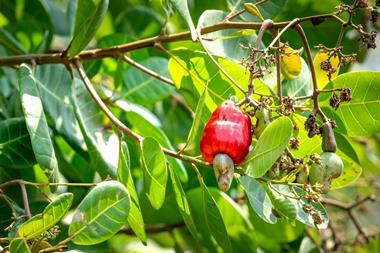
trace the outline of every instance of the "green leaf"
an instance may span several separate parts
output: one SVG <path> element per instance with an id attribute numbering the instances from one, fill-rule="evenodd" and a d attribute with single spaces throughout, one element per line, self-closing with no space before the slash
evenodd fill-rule
<path id="1" fill-rule="evenodd" d="M 68 54 L 69 58 L 75 57 L 78 53 L 84 49 L 93 37 L 97 31 L 100 26 L 105 15 L 108 7 L 108 0 L 78 0 L 77 9 L 74 28 L 73 37 L 68 49 Z"/>
<path id="2" fill-rule="evenodd" d="M 50 136 L 49 128 L 47 124 L 43 107 L 38 90 L 36 86 L 36 82 L 31 70 L 26 64 L 22 64 L 19 69 L 19 87 L 22 106 L 25 116 L 25 120 L 30 137 L 32 146 L 36 159 L 40 166 L 44 171 L 50 182 L 56 182 L 58 179 L 58 164 L 56 159 L 52 142 Z"/>
<path id="3" fill-rule="evenodd" d="M 222 247 L 225 252 L 232 252 L 232 246 L 230 240 L 228 236 L 227 230 L 223 220 L 223 217 L 214 198 L 210 193 L 207 187 L 201 179 L 200 181 L 202 197 L 202 210 L 205 216 L 206 224 L 210 232 L 219 245 Z"/>
<path id="4" fill-rule="evenodd" d="M 190 232 L 196 241 L 198 241 L 199 237 L 199 232 L 198 234 L 197 228 L 193 219 L 187 198 L 184 191 L 180 181 L 178 177 L 170 166 L 168 166 L 168 168 L 172 184 L 173 189 L 175 196 L 177 205 L 185 223 L 187 228 Z"/>
<path id="5" fill-rule="evenodd" d="M 149 75 L 134 67 L 130 67 L 124 74 L 123 83 L 124 81 L 123 92 L 123 97 L 132 102 L 144 105 L 147 104 L 152 104 L 167 97 L 174 91 L 174 87 L 172 87 L 168 84 L 161 81 L 156 78 Z M 140 63 L 149 69 L 154 71 L 160 75 L 169 78 L 168 69 L 168 59 L 161 57 L 152 57 Z"/>
<path id="6" fill-rule="evenodd" d="M 144 175 L 144 183 L 146 195 L 152 205 L 156 209 L 160 209 L 165 199 L 166 188 L 167 178 L 167 162 L 164 154 L 159 143 L 155 139 L 151 137 L 146 137 L 142 143 L 142 148 Z"/>
<path id="7" fill-rule="evenodd" d="M 119 153 L 118 178 L 118 180 L 125 185 L 131 197 L 130 210 L 128 217 L 127 222 L 138 238 L 142 241 L 145 246 L 147 242 L 147 240 L 144 225 L 144 221 L 141 212 L 139 201 L 131 173 L 130 166 L 130 157 L 128 147 L 126 143 L 122 140 Z"/>
<path id="8" fill-rule="evenodd" d="M 104 113 L 99 108 L 87 91 L 82 81 L 75 77 L 73 81 L 72 102 L 77 119 L 89 153 L 92 167 L 104 178 L 111 177 L 115 178 L 117 169 L 119 145 L 118 136 L 104 127 Z"/>
<path id="9" fill-rule="evenodd" d="M 245 95 L 230 82 L 220 70 L 210 59 L 205 53 L 198 51 L 193 51 L 181 48 L 172 52 L 173 54 L 169 61 L 169 72 L 177 88 L 183 96 L 188 105 L 195 110 L 199 100 L 207 85 L 209 96 L 206 97 L 205 103 L 207 110 L 205 110 L 204 121 L 207 121 L 211 114 L 219 104 L 233 96 L 237 96 L 238 99 L 242 99 Z M 218 62 L 235 81 L 246 90 L 249 78 L 249 74 L 242 66 L 227 59 L 219 57 L 214 57 Z M 266 94 L 270 94 L 270 90 L 260 80 L 255 79 L 255 90 L 260 93 Z"/>
<path id="10" fill-rule="evenodd" d="M 75 14 L 77 2 L 75 1 L 62 1 L 58 2 L 52 1 L 44 1 L 48 10 L 47 11 L 51 19 L 52 24 L 54 27 L 55 33 L 62 36 L 71 36 L 74 24 L 75 18 Z"/>
<path id="11" fill-rule="evenodd" d="M 189 11 L 187 0 L 170 0 L 185 20 L 190 30 L 191 34 L 192 40 L 195 41 L 197 40 L 198 36 Z"/>
<path id="12" fill-rule="evenodd" d="M 274 242 L 292 242 L 303 234 L 304 228 L 305 226 L 301 223 L 297 221 L 292 225 L 288 220 L 284 219 L 278 219 L 276 223 L 272 224 L 268 223 L 263 220 L 251 209 L 249 211 L 250 216 L 250 220 L 255 228 L 256 236 L 259 237 L 258 234 L 259 234 L 266 238 L 273 243 Z"/>
<path id="13" fill-rule="evenodd" d="M 47 206 L 42 213 L 36 215 L 21 225 L 18 230 L 18 235 L 28 240 L 37 236 L 46 231 L 60 221 L 70 208 L 74 197 L 72 193 L 64 193 L 59 195 L 56 199 Z"/>
<path id="14" fill-rule="evenodd" d="M 29 248 L 25 239 L 19 238 L 17 238 L 12 240 L 9 247 L 10 253 L 29 253 L 31 252 Z"/>
<path id="15" fill-rule="evenodd" d="M 288 219 L 292 220 L 296 218 L 297 210 L 297 208 L 291 200 L 287 197 L 275 191 L 272 191 L 272 202 L 277 212 Z"/>
<path id="16" fill-rule="evenodd" d="M 265 129 L 259 138 L 255 147 L 248 155 L 244 163 L 247 167 L 247 171 L 248 175 L 255 177 L 260 177 L 264 175 L 272 166 L 284 151 L 287 146 L 290 139 L 292 135 L 292 124 L 290 120 L 286 117 L 280 117 L 269 124 Z"/>
<path id="17" fill-rule="evenodd" d="M 72 79 L 70 74 L 67 70 L 64 65 L 49 64 L 47 65 L 37 66 L 35 76 L 36 82 L 46 115 L 50 119 L 51 125 L 53 125 L 57 132 L 63 136 L 67 142 L 77 150 L 81 151 L 86 149 L 83 137 L 80 131 L 79 125 L 76 119 L 72 103 L 70 100 L 72 93 Z"/>
<path id="18" fill-rule="evenodd" d="M 11 118 L 0 122 L 0 166 L 8 167 L 13 168 L 28 168 L 34 165 L 36 162 L 31 143 L 29 134 L 25 123 L 25 119 L 20 117 L 21 118 Z"/>
<path id="19" fill-rule="evenodd" d="M 281 193 L 288 196 L 292 196 L 294 198 L 288 198 L 289 201 L 291 201 L 296 209 L 296 219 L 302 223 L 306 225 L 320 229 L 325 229 L 329 222 L 329 217 L 327 212 L 323 205 L 318 202 L 311 202 L 307 199 L 303 198 L 299 199 L 301 200 L 293 199 L 305 193 L 303 191 L 300 187 L 294 187 L 294 192 L 286 185 L 277 184 L 270 187 L 276 188 L 276 191 L 272 189 L 272 194 L 276 194 Z M 304 209 L 304 205 L 311 205 L 313 212 L 321 218 L 321 224 L 315 224 L 313 217 L 310 213 L 306 213 Z M 299 195 L 297 196 L 293 193 L 295 192 Z"/>
<path id="20" fill-rule="evenodd" d="M 241 62 L 243 58 L 247 59 L 249 56 L 249 50 L 243 49 L 240 45 L 246 46 L 250 45 L 254 45 L 256 41 L 256 35 L 254 31 L 231 29 L 222 30 L 202 35 L 202 39 L 208 39 L 203 42 L 212 54 L 226 58 L 238 63 L 242 63 Z M 197 29 L 215 24 L 223 21 L 227 15 L 227 13 L 219 10 L 207 10 L 203 12 L 198 21 Z"/>
<path id="21" fill-rule="evenodd" d="M 352 100 L 349 102 L 341 103 L 339 107 L 336 111 L 336 114 L 340 117 L 348 131 L 348 137 L 357 136 L 369 136 L 380 131 L 380 114 L 378 113 L 380 106 L 380 88 L 378 84 L 380 81 L 380 72 L 351 72 L 339 76 L 326 86 L 326 89 L 337 88 L 350 88 L 352 92 Z M 323 97 L 326 99 L 322 104 L 323 106 L 328 107 L 328 96 Z"/>
<path id="22" fill-rule="evenodd" d="M 207 93 L 207 88 L 206 88 L 198 102 L 196 109 L 195 114 L 190 131 L 188 135 L 187 141 L 183 149 L 184 150 L 192 150 L 196 148 L 199 143 L 204 125 L 204 121 L 203 123 L 202 118 L 205 108 L 205 100 Z"/>
<path id="23" fill-rule="evenodd" d="M 161 146 L 169 149 L 175 151 L 173 146 L 164 132 L 160 128 L 161 124 L 158 118 L 152 113 L 143 107 L 140 106 L 121 99 L 118 99 L 115 103 L 115 105 L 125 112 L 127 116 L 128 121 L 132 126 L 132 130 L 138 133 L 144 137 L 153 137 L 159 142 Z M 169 156 L 167 160 L 181 180 L 181 181 L 186 182 L 188 178 L 187 172 L 184 166 L 182 161 L 173 157 Z"/>
<path id="24" fill-rule="evenodd" d="M 239 178 L 242 187 L 246 193 L 250 204 L 252 208 L 260 218 L 269 223 L 273 224 L 277 222 L 277 218 L 273 215 L 272 210 L 273 206 L 270 197 L 260 183 L 253 178 L 249 176 L 243 176 Z"/>
<path id="25" fill-rule="evenodd" d="M 145 38 L 154 36 L 158 34 L 160 30 L 164 25 L 164 20 L 160 13 L 146 6 L 139 5 L 137 6 L 130 6 L 118 15 L 116 19 L 116 30 L 122 33 L 135 38 Z"/>
<path id="26" fill-rule="evenodd" d="M 225 226 L 232 246 L 233 252 L 249 252 L 254 251 L 256 243 L 255 238 L 256 233 L 253 229 L 252 225 L 248 219 L 246 212 L 227 195 L 216 188 L 208 188 L 209 192 L 217 205 L 217 207 L 223 219 L 221 224 Z M 212 234 L 206 221 L 207 218 L 203 208 L 203 191 L 199 186 L 198 188 L 194 188 L 187 192 L 187 197 L 191 210 L 191 212 L 199 233 L 201 234 L 202 246 L 206 247 L 209 250 L 206 252 L 224 252 L 218 246 L 217 242 L 211 238 Z M 214 206 L 213 209 L 217 209 Z"/>
<path id="27" fill-rule="evenodd" d="M 78 206 L 69 228 L 68 236 L 73 237 L 73 243 L 80 245 L 91 245 L 100 243 L 110 238 L 119 231 L 127 219 L 130 207 L 130 197 L 127 190 L 124 185 L 116 181 L 105 181 L 100 183 L 90 191 Z"/>
<path id="28" fill-rule="evenodd" d="M 6 30 L 2 28 L 0 28 L 0 44 L 4 46 L 9 49 L 12 53 L 19 54 L 26 54 L 27 52 L 21 44 L 17 40 L 13 35 Z"/>

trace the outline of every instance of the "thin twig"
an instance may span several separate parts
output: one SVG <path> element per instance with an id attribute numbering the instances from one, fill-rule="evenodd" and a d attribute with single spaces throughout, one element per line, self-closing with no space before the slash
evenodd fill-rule
<path id="1" fill-rule="evenodd" d="M 312 98 L 314 103 L 314 111 L 319 113 L 323 121 L 324 122 L 328 121 L 328 119 L 321 109 L 320 109 L 318 100 L 319 92 L 317 78 L 315 69 L 311 52 L 310 46 L 305 33 L 301 25 L 297 24 L 295 27 L 295 29 L 300 36 L 302 40 L 306 54 L 312 78 L 312 82 L 313 90 Z"/>
<path id="2" fill-rule="evenodd" d="M 358 200 L 350 204 L 347 204 L 338 200 L 322 198 L 321 203 L 339 208 L 345 210 L 352 221 L 357 230 L 359 235 L 363 237 L 366 242 L 369 242 L 371 235 L 368 235 L 364 230 L 354 213 L 354 209 L 360 205 L 367 201 L 375 201 L 375 200 L 374 196 L 368 196 L 366 197 Z"/>
<path id="3" fill-rule="evenodd" d="M 208 56 L 211 60 L 219 69 L 232 83 L 234 86 L 238 88 L 241 92 L 245 94 L 245 89 L 238 84 L 224 69 L 216 60 L 210 52 L 207 47 L 204 43 L 203 39 L 202 39 L 200 34 L 198 34 L 199 41 L 201 45 L 205 51 Z"/>
<path id="4" fill-rule="evenodd" d="M 30 219 L 31 218 L 31 214 L 29 206 L 29 202 L 27 193 L 25 185 L 21 180 L 19 183 L 21 190 L 22 194 L 23 204 L 24 206 L 26 219 Z"/>
<path id="5" fill-rule="evenodd" d="M 155 78 L 170 85 L 175 87 L 175 86 L 174 82 L 170 79 L 164 76 L 163 76 L 156 72 L 146 67 L 141 64 L 136 62 L 127 56 L 125 55 L 123 55 L 119 57 L 121 59 L 134 67 Z"/>
<path id="6" fill-rule="evenodd" d="M 294 19 L 285 26 L 276 36 L 272 41 L 267 48 L 272 48 L 275 44 L 276 42 L 277 44 L 277 40 L 279 40 L 282 35 L 289 29 L 298 24 L 302 21 L 301 20 L 300 18 L 295 18 L 297 19 Z"/>
<path id="7" fill-rule="evenodd" d="M 130 129 L 115 116 L 107 107 L 97 93 L 95 89 L 92 85 L 91 82 L 87 76 L 83 67 L 81 63 L 77 59 L 74 63 L 83 82 L 87 90 L 96 103 L 99 107 L 106 115 L 110 120 L 110 121 L 127 134 L 140 143 L 142 142 L 144 138 Z M 195 158 L 195 157 L 183 155 L 176 152 L 163 147 L 161 147 L 162 151 L 166 154 L 182 160 L 195 163 L 200 165 L 207 166 L 211 166 L 208 162 Z"/>
<path id="8" fill-rule="evenodd" d="M 277 90 L 277 94 L 280 107 L 282 104 L 282 91 L 281 72 L 281 56 L 279 50 L 277 49 L 275 53 L 276 67 L 276 76 Z M 278 35 L 278 31 L 277 29 L 273 29 L 272 31 L 272 35 L 274 38 Z M 277 48 L 280 47 L 280 38 L 276 41 L 275 45 Z"/>
<path id="9" fill-rule="evenodd" d="M 273 21 L 269 19 L 263 21 L 262 26 L 261 26 L 256 39 L 255 50 L 253 54 L 252 61 L 252 62 L 256 67 L 258 64 L 256 62 L 258 51 L 260 47 L 264 33 L 265 33 L 265 31 L 273 26 Z M 254 79 L 255 77 L 253 76 L 254 70 L 250 73 L 248 88 L 247 97 L 250 98 L 254 92 Z"/>

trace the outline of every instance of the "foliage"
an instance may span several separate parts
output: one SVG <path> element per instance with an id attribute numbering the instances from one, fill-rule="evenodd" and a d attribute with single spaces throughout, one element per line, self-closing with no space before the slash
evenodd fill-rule
<path id="1" fill-rule="evenodd" d="M 380 151 L 380 73 L 372 71 L 353 72 L 348 69 L 356 61 L 361 61 L 376 48 L 376 31 L 379 27 L 380 1 L 354 0 L 350 1 L 272 0 L 252 1 L 230 0 L 213 1 L 189 0 L 32 0 L 22 1 L 0 0 L 0 252 L 162 252 L 168 248 L 183 252 L 378 252 L 380 221 L 378 215 Z M 202 158 L 199 146 L 204 126 L 217 106 L 227 99 L 233 100 L 250 119 L 254 127 L 250 151 L 244 162 L 236 165 L 232 187 L 225 193 L 220 190 L 211 165 Z M 343 171 L 321 171 L 335 166 L 326 165 L 325 151 L 345 165 Z"/>

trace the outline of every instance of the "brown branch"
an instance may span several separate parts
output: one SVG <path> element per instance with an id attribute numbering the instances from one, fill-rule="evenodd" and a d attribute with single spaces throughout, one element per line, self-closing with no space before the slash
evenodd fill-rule
<path id="1" fill-rule="evenodd" d="M 239 85 L 224 69 L 216 60 L 210 52 L 204 43 L 202 38 L 200 34 L 198 34 L 199 41 L 201 45 L 210 59 L 227 78 L 228 79 L 232 82 L 232 84 L 236 87 L 243 93 L 245 93 L 245 92 L 244 88 Z"/>
<path id="2" fill-rule="evenodd" d="M 74 63 L 77 70 L 87 90 L 98 106 L 103 111 L 113 124 L 114 124 L 128 135 L 137 141 L 142 142 L 144 138 L 130 129 L 115 116 L 107 107 L 97 93 L 95 89 L 92 85 L 91 82 L 87 76 L 83 67 L 80 61 L 76 60 Z M 205 166 L 211 166 L 208 162 L 195 158 L 195 157 L 179 154 L 175 151 L 173 151 L 163 147 L 161 147 L 162 151 L 166 154 L 179 159 L 182 160 L 194 163 Z"/>
<path id="3" fill-rule="evenodd" d="M 107 48 L 89 50 L 85 50 L 78 54 L 72 61 L 78 60 L 85 61 L 109 57 L 116 57 L 127 52 L 143 48 L 155 46 L 155 44 L 159 43 L 163 44 L 177 41 L 188 40 L 192 39 L 189 31 L 168 35 L 162 35 L 162 34 L 152 37 L 136 41 Z M 22 63 L 30 63 L 33 59 L 36 64 L 57 64 L 57 63 L 69 65 L 70 61 L 63 52 L 61 53 L 55 53 L 35 54 L 21 55 L 5 57 L 0 57 L 0 66 L 16 66 Z M 225 29 L 259 29 L 263 23 L 257 22 L 220 22 L 200 29 L 201 35 L 206 34 Z M 325 14 L 305 17 L 299 19 L 299 23 L 307 21 L 317 17 L 322 18 L 329 18 L 334 19 L 341 23 L 345 23 L 345 21 L 340 18 L 334 13 Z M 272 28 L 281 28 L 287 26 L 291 21 L 286 21 L 273 23 Z"/>
<path id="4" fill-rule="evenodd" d="M 324 122 L 328 121 L 328 119 L 321 109 L 320 110 L 318 98 L 319 94 L 318 84 L 314 65 L 310 47 L 305 33 L 300 24 L 295 25 L 295 30 L 297 31 L 301 38 L 303 43 L 307 58 L 312 78 L 313 93 L 312 96 L 313 101 L 314 105 L 314 111 L 318 113 L 321 117 L 323 121 Z"/>
<path id="5" fill-rule="evenodd" d="M 368 243 L 372 236 L 366 233 L 363 228 L 359 222 L 358 218 L 355 216 L 354 211 L 355 208 L 367 201 L 375 201 L 375 200 L 374 196 L 368 196 L 366 197 L 358 200 L 350 204 L 347 204 L 343 202 L 337 200 L 324 198 L 321 201 L 321 203 L 335 207 L 346 211 L 349 217 L 358 231 L 358 235 L 362 236 L 366 243 Z"/>
<path id="6" fill-rule="evenodd" d="M 276 67 L 276 73 L 277 91 L 277 95 L 279 100 L 279 104 L 281 107 L 282 103 L 282 91 L 281 72 L 281 56 L 279 50 L 277 49 L 275 53 Z M 274 38 L 278 35 L 278 31 L 277 29 L 273 29 L 275 30 L 272 30 L 272 35 Z M 278 48 L 280 45 L 280 38 L 276 41 L 275 46 Z"/>
<path id="7" fill-rule="evenodd" d="M 19 185 L 21 189 L 22 196 L 25 213 L 26 219 L 30 219 L 31 218 L 31 214 L 29 204 L 28 197 L 25 185 L 25 181 L 24 181 L 20 179 L 15 179 L 17 180 L 13 180 L 0 184 L 0 190 L 3 190 L 10 186 L 17 185 Z"/>
<path id="8" fill-rule="evenodd" d="M 264 20 L 260 28 L 256 39 L 255 50 L 253 53 L 252 62 L 254 65 L 255 66 L 259 65 L 256 63 L 257 57 L 259 51 L 260 45 L 262 41 L 263 36 L 266 30 L 273 27 L 274 23 L 272 20 L 268 19 L 266 20 Z M 253 76 L 254 70 L 250 73 L 248 88 L 247 97 L 250 98 L 254 92 L 254 79 L 255 77 Z"/>

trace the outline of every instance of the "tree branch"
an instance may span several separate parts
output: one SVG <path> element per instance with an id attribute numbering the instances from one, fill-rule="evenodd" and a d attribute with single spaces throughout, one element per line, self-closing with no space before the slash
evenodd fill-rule
<path id="1" fill-rule="evenodd" d="M 162 35 L 162 34 L 152 37 L 136 41 L 107 48 L 101 49 L 85 50 L 78 54 L 74 59 L 70 60 L 67 57 L 63 52 L 59 53 L 32 54 L 3 57 L 0 58 L 0 66 L 16 66 L 22 63 L 29 63 L 33 61 L 38 65 L 43 64 L 68 64 L 76 60 L 85 61 L 109 57 L 116 57 L 127 52 L 143 48 L 155 46 L 155 44 L 159 43 L 163 44 L 177 41 L 188 40 L 192 39 L 189 31 L 168 35 Z M 200 29 L 201 35 L 206 34 L 225 29 L 259 29 L 263 23 L 257 22 L 220 22 Z M 334 13 L 310 16 L 299 19 L 299 23 L 307 21 L 318 17 L 321 18 L 329 18 L 334 19 L 341 23 L 345 23 L 345 21 L 340 18 Z M 285 21 L 283 22 L 279 22 L 273 23 L 272 28 L 281 28 L 287 26 L 291 21 Z"/>
<path id="2" fill-rule="evenodd" d="M 347 204 L 343 202 L 337 200 L 324 198 L 321 201 L 321 203 L 335 207 L 346 211 L 349 217 L 358 231 L 358 235 L 362 236 L 364 240 L 368 243 L 371 238 L 371 235 L 368 235 L 364 230 L 354 213 L 354 209 L 360 205 L 367 201 L 375 201 L 375 200 L 374 196 L 368 196 L 354 202 L 350 204 Z"/>
<path id="3" fill-rule="evenodd" d="M 120 58 L 121 59 L 134 67 L 155 78 L 170 85 L 175 87 L 175 86 L 174 82 L 170 79 L 163 76 L 156 72 L 155 72 L 148 68 L 137 62 L 136 62 L 127 56 L 125 55 L 121 55 Z"/>
<path id="4" fill-rule="evenodd" d="M 95 89 L 92 85 L 91 82 L 87 76 L 83 67 L 80 61 L 76 60 L 74 63 L 77 70 L 87 90 L 98 106 L 103 111 L 113 124 L 114 124 L 128 135 L 137 141 L 142 142 L 144 138 L 130 129 L 115 116 L 107 107 L 97 93 Z M 205 166 L 211 166 L 208 162 L 195 158 L 195 157 L 183 155 L 176 152 L 163 147 L 161 147 L 162 151 L 166 154 L 182 160 L 194 163 Z"/>

